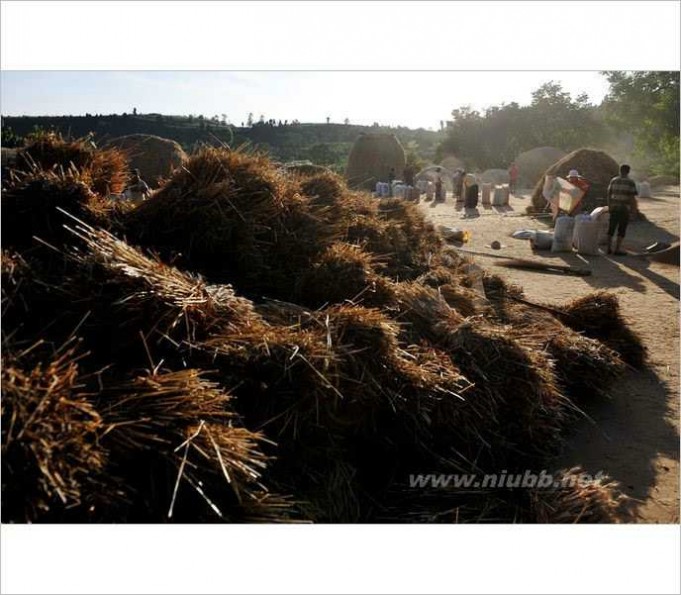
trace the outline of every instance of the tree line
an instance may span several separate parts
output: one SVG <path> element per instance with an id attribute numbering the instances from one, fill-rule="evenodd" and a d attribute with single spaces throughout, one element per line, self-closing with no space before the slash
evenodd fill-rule
<path id="1" fill-rule="evenodd" d="M 592 146 L 605 148 L 633 144 L 631 155 L 652 173 L 679 175 L 679 72 L 603 72 L 610 85 L 609 91 L 600 105 L 593 105 L 584 93 L 574 98 L 553 80 L 544 84 L 532 93 L 531 104 L 524 106 L 514 103 L 504 104 L 479 111 L 463 106 L 452 111 L 452 120 L 446 124 L 446 137 L 437 150 L 438 159 L 451 153 L 463 159 L 468 167 L 481 170 L 508 166 L 519 153 L 539 146 L 553 146 L 566 151 Z"/>

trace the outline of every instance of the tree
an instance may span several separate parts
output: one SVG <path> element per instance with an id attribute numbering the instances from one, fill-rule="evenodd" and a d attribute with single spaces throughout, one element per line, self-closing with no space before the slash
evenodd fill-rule
<path id="1" fill-rule="evenodd" d="M 550 81 L 532 93 L 531 113 L 533 118 L 531 124 L 534 131 L 534 136 L 540 138 L 547 145 L 565 148 L 574 148 L 588 144 L 596 137 L 595 133 L 603 131 L 598 130 L 593 115 L 594 108 L 590 105 L 586 94 L 580 94 L 574 101 L 568 92 L 563 91 L 562 87 L 557 83 Z"/>
<path id="2" fill-rule="evenodd" d="M 412 140 L 407 143 L 405 147 L 405 155 L 406 159 L 404 171 L 404 176 L 405 180 L 413 182 L 414 176 L 425 166 L 425 162 L 419 154 L 419 146 L 417 142 Z"/>
<path id="3" fill-rule="evenodd" d="M 132 112 L 134 116 L 135 115 L 136 117 L 137 113 L 137 109 L 138 108 L 134 107 Z"/>
<path id="4" fill-rule="evenodd" d="M 605 135 L 605 126 L 596 118 L 596 108 L 589 103 L 586 95 L 582 94 L 574 99 L 558 83 L 548 82 L 532 93 L 532 103 L 527 106 L 521 106 L 515 102 L 491 107 L 481 113 L 466 105 L 452 111 L 452 121 L 447 124 L 445 140 L 438 146 L 437 154 L 440 158 L 446 154 L 454 154 L 463 160 L 469 168 L 484 169 L 506 167 L 521 152 L 540 146 L 554 146 L 567 151 L 594 144 Z"/>
<path id="5" fill-rule="evenodd" d="M 349 118 L 346 117 L 344 120 L 344 125 L 346 125 L 346 126 L 350 124 L 350 122 Z"/>
<path id="6" fill-rule="evenodd" d="M 247 126 L 252 128 L 254 121 L 253 113 L 251 111 L 248 115 L 247 122 Z"/>
<path id="7" fill-rule="evenodd" d="M 651 169 L 654 173 L 679 175 L 679 107 L 679 72 L 645 71 L 636 72 L 616 71 L 607 71 L 602 73 L 608 80 L 610 89 L 603 103 L 607 121 L 619 129 L 634 134 L 636 153 L 652 161 Z"/>
<path id="8" fill-rule="evenodd" d="M 326 124 L 328 125 L 330 122 L 330 118 L 328 115 L 326 118 Z"/>

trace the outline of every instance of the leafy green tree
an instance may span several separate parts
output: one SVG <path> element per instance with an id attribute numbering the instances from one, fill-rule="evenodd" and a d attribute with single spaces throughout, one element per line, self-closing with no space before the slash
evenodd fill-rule
<path id="1" fill-rule="evenodd" d="M 602 73 L 607 79 L 610 85 L 609 92 L 604 101 L 604 106 L 607 120 L 619 129 L 634 134 L 636 153 L 652 161 L 651 169 L 654 173 L 679 175 L 679 107 L 679 72 L 653 71 L 630 72 L 624 71 L 607 71 Z"/>
<path id="2" fill-rule="evenodd" d="M 599 127 L 594 117 L 594 107 L 589 103 L 587 94 L 580 94 L 574 101 L 570 94 L 564 91 L 560 85 L 551 80 L 532 93 L 532 103 L 526 111 L 531 117 L 532 136 L 542 142 L 539 144 L 572 149 L 589 144 L 595 141 L 603 132 Z"/>
<path id="3" fill-rule="evenodd" d="M 412 140 L 405 145 L 405 156 L 406 158 L 404 172 L 404 179 L 411 181 L 418 172 L 425 167 L 426 163 L 419 153 L 419 147 L 417 142 Z"/>
<path id="4" fill-rule="evenodd" d="M 465 162 L 470 169 L 504 168 L 521 152 L 540 146 L 554 146 L 567 151 L 594 144 L 605 135 L 605 126 L 596 116 L 596 108 L 589 103 L 587 96 L 583 94 L 574 98 L 558 84 L 552 81 L 543 85 L 532 94 L 532 103 L 525 107 L 515 103 L 492 106 L 481 113 L 466 105 L 452 111 L 453 120 L 448 123 L 446 137 L 437 150 L 438 157 L 448 154 L 455 154 Z"/>

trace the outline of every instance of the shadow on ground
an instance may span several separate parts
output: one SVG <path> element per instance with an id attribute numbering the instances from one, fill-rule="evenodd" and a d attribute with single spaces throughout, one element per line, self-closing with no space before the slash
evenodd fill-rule
<path id="1" fill-rule="evenodd" d="M 620 483 L 622 491 L 630 497 L 629 509 L 634 515 L 638 515 L 638 509 L 655 488 L 657 475 L 670 471 L 663 465 L 655 466 L 660 454 L 677 461 L 679 457 L 679 437 L 671 420 L 668 408 L 668 388 L 666 383 L 650 370 L 629 372 L 622 382 L 618 382 L 610 398 L 597 400 L 584 409 L 591 419 L 583 419 L 568 437 L 569 449 L 557 461 L 557 467 L 571 467 L 580 464 L 587 473 L 594 475 L 602 470 Z M 678 522 L 678 511 L 674 501 L 669 506 L 669 517 L 667 522 Z"/>

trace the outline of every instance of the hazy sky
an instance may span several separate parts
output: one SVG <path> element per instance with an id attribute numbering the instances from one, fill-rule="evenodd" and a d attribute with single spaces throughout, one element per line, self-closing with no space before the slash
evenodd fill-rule
<path id="1" fill-rule="evenodd" d="M 403 125 L 413 127 L 438 128 L 440 120 L 448 120 L 452 109 L 464 105 L 480 108 L 511 102 L 529 103 L 532 91 L 545 82 L 554 80 L 575 96 L 585 91 L 594 103 L 599 103 L 609 88 L 605 78 L 597 72 L 422 72 L 280 72 L 158 71 L 3 71 L 1 75 L 0 110 L 3 115 L 50 115 L 131 112 L 135 106 L 140 113 L 226 115 L 231 122 L 238 125 L 252 112 L 257 120 L 262 113 L 267 118 L 320 122 L 329 116 L 332 122 L 342 122 L 346 117 L 356 124 Z"/>

